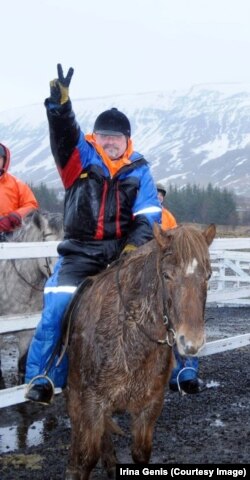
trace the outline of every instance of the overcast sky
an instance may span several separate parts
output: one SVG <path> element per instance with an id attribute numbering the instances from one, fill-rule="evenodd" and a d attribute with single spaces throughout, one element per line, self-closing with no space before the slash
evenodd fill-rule
<path id="1" fill-rule="evenodd" d="M 49 92 L 49 81 L 57 76 L 56 64 L 61 62 L 65 71 L 71 66 L 75 69 L 70 91 L 72 98 L 94 97 L 124 93 L 177 90 L 201 83 L 230 82 L 250 83 L 250 0 L 35 0 L 0 0 L 1 38 L 0 48 L 1 56 L 0 111 L 8 108 L 42 102 Z"/>

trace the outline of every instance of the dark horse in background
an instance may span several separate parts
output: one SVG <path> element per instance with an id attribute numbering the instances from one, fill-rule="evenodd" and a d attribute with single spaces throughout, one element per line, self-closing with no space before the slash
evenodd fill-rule
<path id="1" fill-rule="evenodd" d="M 164 233 L 159 226 L 155 224 L 153 240 L 102 273 L 93 278 L 91 285 L 87 286 L 72 305 L 72 334 L 69 349 L 69 374 L 67 392 L 67 405 L 72 427 L 70 459 L 65 478 L 69 480 L 88 480 L 92 470 L 100 458 L 109 476 L 113 475 L 117 460 L 112 441 L 111 434 L 120 429 L 112 419 L 113 413 L 128 411 L 132 418 L 132 458 L 135 463 L 148 463 L 150 459 L 154 426 L 161 412 L 164 398 L 164 390 L 170 376 L 173 364 L 172 346 L 175 343 L 180 355 L 195 355 L 205 343 L 204 314 L 207 291 L 207 285 L 211 272 L 208 248 L 215 236 L 215 226 L 211 225 L 203 232 L 191 226 L 180 226 Z"/>

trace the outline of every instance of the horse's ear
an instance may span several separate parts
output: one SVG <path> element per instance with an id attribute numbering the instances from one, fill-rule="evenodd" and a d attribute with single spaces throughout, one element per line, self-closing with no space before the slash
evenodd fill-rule
<path id="1" fill-rule="evenodd" d="M 154 223 L 153 228 L 154 237 L 161 248 L 166 248 L 168 245 L 170 241 L 170 237 L 167 236 L 166 233 L 161 227 L 158 223 Z"/>
<path id="2" fill-rule="evenodd" d="M 210 246 L 214 239 L 216 234 L 216 228 L 215 224 L 211 224 L 202 232 L 208 246 Z"/>
<path id="3" fill-rule="evenodd" d="M 44 225 L 44 219 L 41 213 L 37 210 L 35 210 L 32 217 L 32 220 L 35 226 L 40 230 L 42 230 Z"/>

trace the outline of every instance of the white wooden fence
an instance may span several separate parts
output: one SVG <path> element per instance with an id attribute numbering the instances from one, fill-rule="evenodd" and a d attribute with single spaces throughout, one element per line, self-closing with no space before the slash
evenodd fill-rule
<path id="1" fill-rule="evenodd" d="M 240 305 L 250 305 L 250 238 L 224 238 L 222 239 L 215 239 L 210 249 L 210 254 L 213 272 L 208 293 L 207 304 L 235 306 Z M 58 242 L 49 242 L 11 243 L 0 243 L 0 260 L 9 259 L 51 257 L 57 257 L 57 248 Z M 18 316 L 4 316 L 0 317 L 0 334 L 11 333 L 35 328 L 40 318 L 40 312 L 35 314 Z M 208 342 L 204 348 L 198 356 L 205 356 L 248 345 L 250 344 L 250 334 L 245 334 L 219 340 Z M 25 385 L 21 386 L 0 390 L 0 408 L 24 402 Z M 56 389 L 56 393 L 60 393 L 61 389 Z"/>
<path id="2" fill-rule="evenodd" d="M 237 306 L 238 305 L 250 305 L 250 238 L 229 238 L 225 239 L 215 239 L 210 249 L 210 254 L 213 273 L 210 283 L 207 302 L 223 305 Z"/>
<path id="3" fill-rule="evenodd" d="M 239 305 L 250 305 L 250 238 L 224 238 L 220 239 L 215 239 L 210 249 L 210 254 L 213 273 L 209 287 L 207 303 L 211 303 L 234 306 Z M 0 243 L 0 259 L 15 259 L 26 258 L 57 257 L 57 248 L 58 242 L 53 241 L 47 242 L 9 243 Z M 29 322 L 27 315 L 24 322 L 20 320 L 23 329 L 23 324 L 27 325 Z M 0 333 L 2 333 L 0 325 Z"/>

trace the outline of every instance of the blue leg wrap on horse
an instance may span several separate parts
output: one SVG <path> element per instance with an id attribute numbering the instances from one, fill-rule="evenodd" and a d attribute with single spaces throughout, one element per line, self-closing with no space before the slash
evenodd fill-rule
<path id="1" fill-rule="evenodd" d="M 177 365 L 173 368 L 170 380 L 171 385 L 176 384 L 177 384 L 177 378 L 179 374 L 179 382 L 196 379 L 198 375 L 199 362 L 198 357 L 183 357 L 179 355 L 178 350 L 174 349 L 175 360 Z"/>

